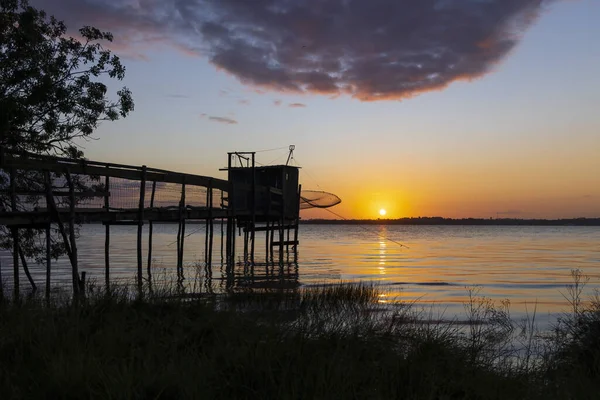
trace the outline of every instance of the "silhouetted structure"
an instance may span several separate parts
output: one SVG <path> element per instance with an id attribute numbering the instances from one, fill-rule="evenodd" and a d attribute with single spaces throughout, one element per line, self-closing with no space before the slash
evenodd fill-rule
<path id="1" fill-rule="evenodd" d="M 50 292 L 50 230 L 53 225 L 60 231 L 72 267 L 73 289 L 75 296 L 84 288 L 84 277 L 79 272 L 74 226 L 79 223 L 102 223 L 106 226 L 105 237 L 105 286 L 110 287 L 110 227 L 116 225 L 137 225 L 137 284 L 141 293 L 144 277 L 142 243 L 142 226 L 149 223 L 149 242 L 147 258 L 147 280 L 151 282 L 152 241 L 153 223 L 177 223 L 177 271 L 182 273 L 186 223 L 190 220 L 203 220 L 206 224 L 205 263 L 210 269 L 214 244 L 214 221 L 226 222 L 225 244 L 221 239 L 221 250 L 227 265 L 233 267 L 235 260 L 236 227 L 243 232 L 245 262 L 254 263 L 256 232 L 265 231 L 265 247 L 273 260 L 273 247 L 278 248 L 280 266 L 287 250 L 288 262 L 290 246 L 297 258 L 300 187 L 298 183 L 298 168 L 285 165 L 256 167 L 255 153 L 228 153 L 228 180 L 151 168 L 12 152 L 0 149 L 0 169 L 8 178 L 9 184 L 1 193 L 10 200 L 10 207 L 0 211 L 0 225 L 6 225 L 12 232 L 14 243 L 13 256 L 15 296 L 19 290 L 19 230 L 25 228 L 45 229 L 47 237 L 47 260 L 46 291 Z M 33 174 L 43 181 L 35 189 L 17 182 L 16 176 L 25 172 Z M 291 230 L 295 236 L 290 239 Z"/>
<path id="2" fill-rule="evenodd" d="M 286 165 L 264 166 L 256 167 L 255 152 L 236 152 L 228 153 L 229 159 L 227 168 L 231 191 L 229 202 L 230 208 L 235 216 L 238 224 L 244 230 L 244 256 L 254 262 L 256 232 L 265 231 L 265 239 L 266 253 L 273 257 L 273 247 L 279 247 L 279 258 L 283 260 L 284 248 L 289 252 L 289 246 L 296 250 L 298 243 L 298 230 L 301 190 L 299 183 L 299 168 Z M 293 229 L 294 236 L 290 241 L 290 233 Z M 276 231 L 279 237 L 275 240 Z"/>

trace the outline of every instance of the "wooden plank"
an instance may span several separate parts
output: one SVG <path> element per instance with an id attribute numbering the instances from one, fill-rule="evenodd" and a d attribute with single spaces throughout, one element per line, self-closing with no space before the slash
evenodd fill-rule
<path id="1" fill-rule="evenodd" d="M 109 192 L 103 191 L 87 191 L 77 192 L 73 192 L 75 197 L 103 197 L 110 196 Z M 45 196 L 47 191 L 34 191 L 20 190 L 16 190 L 14 195 L 21 196 Z M 70 192 L 66 191 L 53 191 L 52 195 L 56 197 L 67 197 L 71 196 Z M 0 190 L 0 194 L 6 194 L 9 193 L 5 190 Z"/>
<path id="2" fill-rule="evenodd" d="M 7 156 L 3 167 L 12 167 L 22 170 L 47 170 L 54 172 L 63 173 L 67 167 L 71 174 L 78 174 L 100 176 L 107 176 L 132 180 L 142 180 L 142 172 L 141 168 L 131 169 L 119 168 L 107 166 L 93 165 L 88 162 L 84 162 L 69 164 L 35 160 L 27 159 L 15 159 Z M 211 184 L 213 188 L 217 188 L 225 191 L 229 191 L 229 182 L 225 180 L 210 177 L 167 171 L 147 169 L 146 179 L 159 182 L 183 184 L 184 180 L 187 185 L 208 187 Z"/>
<path id="3" fill-rule="evenodd" d="M 269 231 L 270 231 L 277 228 L 266 226 L 262 227 L 256 227 L 255 230 L 256 232 Z M 295 226 L 295 224 L 292 224 L 288 225 L 284 225 L 284 229 L 293 229 Z M 244 229 L 246 229 L 245 227 Z"/>
<path id="4" fill-rule="evenodd" d="M 76 213 L 76 220 L 80 223 L 99 223 L 103 222 L 112 223 L 128 221 L 133 221 L 133 225 L 137 225 L 137 210 L 133 211 L 118 211 L 107 213 L 101 209 L 93 212 Z M 51 218 L 47 212 L 43 212 L 39 211 L 12 213 L 0 213 L 0 225 L 10 226 L 14 226 L 34 224 L 44 224 L 57 220 Z M 180 218 L 178 209 L 173 210 L 157 209 L 145 209 L 144 214 L 145 220 L 152 220 L 158 223 L 178 223 Z M 208 209 L 188 210 L 183 213 L 185 219 L 190 220 L 205 220 L 209 215 Z M 212 217 L 218 219 L 230 216 L 229 210 L 216 209 L 212 209 Z M 62 219 L 69 218 L 70 211 L 62 211 L 56 215 Z"/>

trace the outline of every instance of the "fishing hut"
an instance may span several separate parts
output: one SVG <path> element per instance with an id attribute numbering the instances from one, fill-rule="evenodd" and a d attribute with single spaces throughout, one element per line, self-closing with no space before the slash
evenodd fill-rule
<path id="1" fill-rule="evenodd" d="M 302 191 L 299 182 L 299 167 L 289 165 L 295 147 L 290 145 L 288 159 L 285 165 L 258 165 L 255 152 L 228 152 L 227 179 L 182 173 L 143 166 L 136 166 L 66 158 L 11 151 L 0 148 L 0 228 L 9 239 L 12 254 L 14 295 L 19 295 L 21 266 L 34 291 L 37 286 L 28 268 L 25 247 L 31 244 L 32 233 L 45 238 L 45 281 L 46 294 L 50 292 L 52 269 L 52 253 L 56 246 L 63 246 L 71 266 L 73 291 L 75 295 L 84 290 L 85 272 L 79 272 L 77 244 L 77 225 L 85 223 L 101 223 L 105 226 L 104 271 L 105 287 L 110 287 L 111 265 L 111 227 L 121 225 L 137 226 L 137 288 L 142 293 L 144 282 L 152 282 L 152 246 L 153 225 L 163 223 L 177 224 L 177 272 L 183 274 L 183 258 L 187 223 L 191 221 L 205 224 L 204 256 L 206 268 L 212 268 L 215 223 L 221 223 L 221 261 L 232 268 L 239 260 L 236 256 L 236 235 L 243 238 L 243 264 L 254 264 L 258 234 L 264 234 L 265 257 L 267 262 L 282 263 L 286 254 L 289 260 L 291 250 L 296 261 L 298 248 L 298 229 L 300 209 L 316 207 L 327 208 L 342 201 L 334 194 L 312 191 Z M 144 224 L 148 226 L 147 257 L 142 249 Z M 0 267 L 0 289 L 4 286 Z"/>
<path id="2" fill-rule="evenodd" d="M 274 256 L 274 248 L 278 249 L 279 259 L 283 260 L 284 253 L 289 254 L 290 245 L 297 258 L 299 216 L 301 200 L 301 185 L 299 185 L 299 167 L 288 165 L 294 150 L 294 146 L 290 146 L 290 153 L 288 157 L 288 162 L 284 165 L 257 166 L 255 152 L 238 152 L 228 153 L 228 179 L 230 186 L 229 207 L 237 222 L 238 228 L 243 231 L 244 249 L 244 259 L 254 263 L 256 232 L 265 232 L 265 254 Z M 289 238 L 292 231 L 293 237 Z"/>

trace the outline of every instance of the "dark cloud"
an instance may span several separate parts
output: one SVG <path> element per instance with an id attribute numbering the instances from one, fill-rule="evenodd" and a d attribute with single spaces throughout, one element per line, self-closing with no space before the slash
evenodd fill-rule
<path id="1" fill-rule="evenodd" d="M 35 4 L 40 5 L 73 27 L 88 24 L 113 31 L 120 40 L 115 44 L 123 49 L 168 44 L 191 54 L 206 55 L 217 68 L 228 72 L 246 84 L 266 90 L 301 93 L 320 93 L 330 95 L 349 95 L 362 100 L 403 99 L 428 91 L 441 89 L 458 80 L 471 80 L 485 75 L 514 49 L 527 29 L 546 6 L 557 0 L 248 0 L 35 0 Z"/>
<path id="2" fill-rule="evenodd" d="M 294 108 L 302 108 L 306 107 L 306 105 L 302 103 L 293 103 L 289 104 L 289 107 Z"/>
<path id="3" fill-rule="evenodd" d="M 238 124 L 238 121 L 235 120 L 231 118 L 225 117 L 212 116 L 208 116 L 209 121 L 213 121 L 225 124 Z"/>

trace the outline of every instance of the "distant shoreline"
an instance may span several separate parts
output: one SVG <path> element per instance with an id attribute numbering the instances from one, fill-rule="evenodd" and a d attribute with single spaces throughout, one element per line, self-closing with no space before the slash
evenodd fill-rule
<path id="1" fill-rule="evenodd" d="M 302 219 L 299 224 L 328 225 L 432 225 L 453 225 L 458 226 L 462 225 L 497 226 L 600 226 L 600 218 L 549 219 L 494 219 L 472 218 L 457 219 L 437 217 L 420 217 L 416 218 L 386 219 L 356 219 L 344 220 L 322 219 Z"/>

